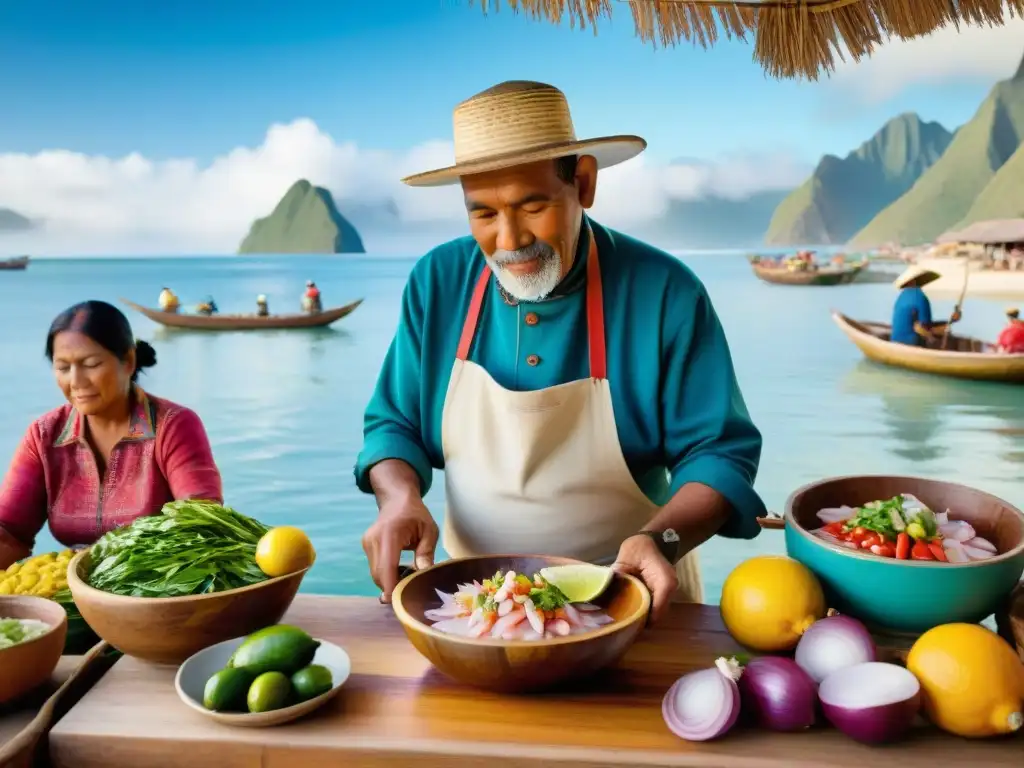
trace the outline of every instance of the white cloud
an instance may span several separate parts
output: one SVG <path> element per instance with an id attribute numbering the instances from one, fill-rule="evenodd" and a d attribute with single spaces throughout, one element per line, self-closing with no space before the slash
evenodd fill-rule
<path id="1" fill-rule="evenodd" d="M 459 188 L 413 189 L 399 183 L 398 178 L 409 173 L 449 164 L 453 153 L 450 142 L 430 141 L 401 154 L 363 148 L 351 143 L 337 143 L 308 118 L 272 126 L 259 148 L 239 147 L 203 166 L 191 159 L 152 161 L 135 153 L 118 159 L 57 150 L 35 154 L 0 154 L 0 205 L 46 223 L 35 232 L 2 236 L 3 249 L 41 254 L 86 254 L 232 253 L 254 219 L 269 213 L 287 188 L 299 177 L 330 189 L 343 207 L 346 200 L 372 205 L 393 199 L 403 220 L 411 229 L 428 222 L 447 222 L 464 232 L 464 211 Z M 657 167 L 642 157 L 602 173 L 595 213 L 611 224 L 639 222 L 663 216 L 672 198 L 687 199 L 712 194 L 733 198 L 764 189 L 788 188 L 799 183 L 809 168 L 784 156 L 738 156 L 715 162 L 689 162 Z M 373 248 L 372 231 L 366 239 Z"/>
<path id="2" fill-rule="evenodd" d="M 834 82 L 855 92 L 865 103 L 882 103 L 914 84 L 933 84 L 980 79 L 991 80 L 1003 79 L 1012 75 L 1024 54 L 1024 19 L 1014 18 L 1003 26 L 995 27 L 962 25 L 959 31 L 952 25 L 941 28 L 929 35 L 906 41 L 894 39 L 877 48 L 872 55 L 856 63 L 849 59 L 845 62 L 839 62 L 833 78 Z"/>

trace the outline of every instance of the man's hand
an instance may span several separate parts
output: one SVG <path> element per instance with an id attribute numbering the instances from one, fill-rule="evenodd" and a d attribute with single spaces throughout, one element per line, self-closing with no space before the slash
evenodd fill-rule
<path id="1" fill-rule="evenodd" d="M 390 603 L 392 593 L 398 582 L 398 571 L 402 551 L 415 551 L 415 566 L 417 570 L 430 567 L 433 563 L 439 534 L 438 527 L 418 494 L 390 499 L 380 507 L 378 519 L 363 535 L 362 544 L 368 560 L 373 580 L 382 591 L 381 602 Z"/>
<path id="2" fill-rule="evenodd" d="M 633 575 L 641 579 L 650 591 L 652 598 L 652 623 L 658 621 L 664 614 L 674 593 L 678 590 L 679 583 L 675 568 L 660 552 L 655 542 L 648 535 L 636 535 L 627 539 L 621 544 L 616 561 L 612 567 L 616 571 Z"/>

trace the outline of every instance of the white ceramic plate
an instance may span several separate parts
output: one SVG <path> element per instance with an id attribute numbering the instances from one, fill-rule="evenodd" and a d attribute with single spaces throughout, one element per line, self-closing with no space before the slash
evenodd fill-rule
<path id="1" fill-rule="evenodd" d="M 246 638 L 240 637 L 216 644 L 194 654 L 180 666 L 175 678 L 175 688 L 182 702 L 208 718 L 225 724 L 247 727 L 263 727 L 277 725 L 294 720 L 316 710 L 336 695 L 351 673 L 351 662 L 347 653 L 337 645 L 321 640 L 312 662 L 330 669 L 333 681 L 332 689 L 313 699 L 281 709 L 263 713 L 214 712 L 205 708 L 202 703 L 206 683 L 212 675 L 226 666 L 229 659 Z"/>

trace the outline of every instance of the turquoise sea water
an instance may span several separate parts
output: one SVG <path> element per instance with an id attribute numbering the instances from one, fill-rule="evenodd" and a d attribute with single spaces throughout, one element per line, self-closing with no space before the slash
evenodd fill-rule
<path id="1" fill-rule="evenodd" d="M 319 560 L 302 586 L 308 592 L 374 594 L 359 540 L 376 513 L 374 501 L 355 489 L 351 469 L 361 443 L 362 413 L 397 321 L 401 291 L 414 259 L 291 256 L 259 258 L 119 259 L 39 260 L 23 273 L 0 273 L 0 464 L 6 465 L 29 421 L 61 402 L 43 353 L 45 332 L 54 314 L 77 301 L 94 298 L 116 302 L 120 296 L 153 306 L 162 284 L 171 286 L 189 307 L 212 293 L 223 312 L 252 311 L 256 294 L 266 293 L 273 311 L 294 311 L 306 279 L 316 279 L 328 306 L 366 299 L 355 313 L 326 331 L 214 334 L 165 330 L 129 311 L 137 335 L 154 343 L 160 362 L 142 380 L 148 390 L 196 409 L 205 421 L 223 474 L 228 504 L 271 525 L 287 523 L 302 526 L 314 540 Z M 883 283 L 805 289 L 770 286 L 755 280 L 741 256 L 699 255 L 682 257 L 705 282 L 726 329 L 747 403 L 766 439 L 757 488 L 771 509 L 781 510 L 788 493 L 804 483 L 827 476 L 854 473 L 903 473 L 951 479 L 980 487 L 1021 506 L 1024 501 L 1024 390 L 1006 385 L 965 383 L 898 372 L 867 364 L 828 318 L 831 307 L 863 319 L 885 319 L 896 294 Z M 716 539 L 701 548 L 709 602 L 717 602 L 724 577 L 736 563 L 755 554 L 784 551 L 780 532 L 766 532 L 751 543 Z M 974 301 L 965 306 L 963 332 L 993 338 L 1002 323 L 1002 304 Z M 443 482 L 437 480 L 426 501 L 437 516 L 443 511 Z M 936 315 L 948 313 L 952 302 L 935 302 Z M 38 547 L 54 545 L 44 533 Z"/>

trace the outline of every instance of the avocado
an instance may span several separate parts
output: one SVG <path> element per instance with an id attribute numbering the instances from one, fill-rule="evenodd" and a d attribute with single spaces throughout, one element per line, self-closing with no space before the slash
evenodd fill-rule
<path id="1" fill-rule="evenodd" d="M 268 672 L 259 676 L 252 682 L 247 695 L 247 704 L 249 712 L 256 713 L 273 711 L 287 706 L 292 695 L 292 688 L 288 678 L 280 672 Z"/>
<path id="2" fill-rule="evenodd" d="M 275 625 L 258 631 L 248 636 L 232 655 L 228 663 L 230 667 L 244 669 L 254 676 L 258 676 L 268 672 L 279 672 L 285 675 L 290 675 L 307 666 L 311 663 L 320 644 L 302 629 L 287 625 Z"/>
<path id="3" fill-rule="evenodd" d="M 305 701 L 321 695 L 331 690 L 333 686 L 333 678 L 331 670 L 321 665 L 313 664 L 298 671 L 291 676 L 291 684 L 299 701 Z"/>
<path id="4" fill-rule="evenodd" d="M 212 675 L 207 682 L 204 689 L 203 704 L 205 708 L 215 711 L 244 711 L 247 692 L 254 678 L 252 674 L 243 669 L 227 667 Z"/>

